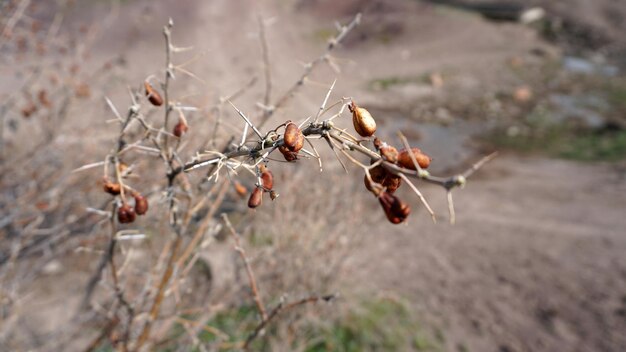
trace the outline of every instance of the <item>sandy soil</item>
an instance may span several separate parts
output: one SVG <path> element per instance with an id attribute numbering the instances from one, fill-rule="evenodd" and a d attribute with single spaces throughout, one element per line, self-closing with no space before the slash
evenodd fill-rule
<path id="1" fill-rule="evenodd" d="M 406 226 L 378 229 L 369 234 L 367 256 L 355 259 L 353 275 L 357 277 L 355 285 L 367 282 L 376 290 L 394 292 L 409 299 L 421 317 L 432 323 L 432 328 L 443 334 L 445 350 L 496 351 L 617 351 L 626 349 L 626 321 L 624 313 L 626 302 L 626 244 L 624 211 L 626 200 L 622 195 L 626 188 L 626 178 L 613 167 L 605 165 L 588 165 L 537 158 L 526 159 L 504 154 L 478 174 L 465 190 L 456 193 L 458 222 L 456 226 L 444 224 L 433 225 L 423 211 Z M 445 203 L 436 201 L 442 196 L 438 190 L 429 190 L 425 193 L 430 194 L 436 208 L 445 215 Z"/>

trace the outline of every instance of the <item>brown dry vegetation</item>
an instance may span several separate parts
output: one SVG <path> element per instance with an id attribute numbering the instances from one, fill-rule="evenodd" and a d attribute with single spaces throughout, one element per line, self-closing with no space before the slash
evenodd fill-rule
<path id="1" fill-rule="evenodd" d="M 116 302 L 110 271 L 105 270 L 86 308 L 81 303 L 107 246 L 110 232 L 106 215 L 92 209 L 106 209 L 111 197 L 101 191 L 102 167 L 72 173 L 72 169 L 103 160 L 115 143 L 120 130 L 104 97 L 108 97 L 123 115 L 130 103 L 129 89 L 138 89 L 148 75 L 164 76 L 163 26 L 171 16 L 175 24 L 173 39 L 177 46 L 194 46 L 192 51 L 176 55 L 175 63 L 194 60 L 185 68 L 199 79 L 178 73 L 170 88 L 178 101 L 201 109 L 186 116 L 190 126 L 182 150 L 190 158 L 198 148 L 220 149 L 232 134 L 239 137 L 242 121 L 228 105 L 212 108 L 221 98 L 248 86 L 233 102 L 254 117 L 266 93 L 257 14 L 271 22 L 266 31 L 275 100 L 302 75 L 302 63 L 318 57 L 334 29 L 334 21 L 348 22 L 356 12 L 363 11 L 363 22 L 333 55 L 333 65 L 321 65 L 289 103 L 275 113 L 267 127 L 315 114 L 334 78 L 333 101 L 351 95 L 372 112 L 379 126 L 378 135 L 401 146 L 395 133 L 399 130 L 433 157 L 432 172 L 445 175 L 460 172 L 493 148 L 510 148 L 472 177 L 466 188 L 455 192 L 456 226 L 448 225 L 445 192 L 440 188 L 419 184 L 440 219 L 434 224 L 415 196 L 404 189 L 414 211 L 406 225 L 389 225 L 376 200 L 363 187 L 362 170 L 351 165 L 347 176 L 327 146 L 316 143 L 324 162 L 322 174 L 315 159 L 300 160 L 295 164 L 271 163 L 279 198 L 251 212 L 229 183 L 202 183 L 205 168 L 188 176 L 208 194 L 224 193 L 224 199 L 208 222 L 186 277 L 168 291 L 147 350 L 191 350 L 233 348 L 259 323 L 245 271 L 219 215 L 225 211 L 241 236 L 268 311 L 285 298 L 286 303 L 314 294 L 340 294 L 332 303 L 316 303 L 286 312 L 259 337 L 253 349 L 278 350 L 609 351 L 626 350 L 626 196 L 623 130 L 626 85 L 622 76 L 569 72 L 562 67 L 563 55 L 605 54 L 609 64 L 618 63 L 625 46 L 619 29 L 624 27 L 625 6 L 612 1 L 534 1 L 565 24 L 544 37 L 541 28 L 513 23 L 493 23 L 469 12 L 421 1 L 216 1 L 99 1 L 59 3 L 30 2 L 12 32 L 0 38 L 0 112 L 2 119 L 0 194 L 0 350 L 83 350 L 103 331 L 107 332 L 97 347 L 108 351 L 124 329 L 107 331 Z M 136 177 L 128 181 L 150 199 L 150 213 L 124 229 L 139 229 L 145 239 L 120 241 L 116 253 L 125 293 L 141 302 L 144 289 L 160 279 L 172 233 L 163 196 L 166 167 L 159 158 L 138 154 L 123 160 L 134 166 Z M 1 30 L 16 7 L 29 1 L 2 1 Z M 600 116 L 601 126 L 585 126 L 587 115 Z M 255 179 L 243 173 L 238 178 L 251 191 Z M 585 102 L 567 111 L 562 97 Z M 161 119 L 162 110 L 151 108 L 145 112 L 153 120 Z M 336 123 L 353 130 L 347 113 Z M 221 116 L 220 133 L 213 135 L 217 116 Z M 210 209 L 210 204 L 193 220 L 199 222 Z M 585 161 L 560 161 L 554 156 L 564 156 Z M 619 137 L 604 139 L 605 128 Z M 143 324 L 130 331 L 136 339 Z"/>

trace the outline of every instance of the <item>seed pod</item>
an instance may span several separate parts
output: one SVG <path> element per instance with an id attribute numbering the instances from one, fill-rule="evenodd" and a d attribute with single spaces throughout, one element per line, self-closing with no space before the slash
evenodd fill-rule
<path id="1" fill-rule="evenodd" d="M 390 173 L 388 177 L 383 181 L 382 185 L 386 188 L 388 193 L 393 194 L 401 185 L 402 181 L 401 177 L 394 175 Z"/>
<path id="2" fill-rule="evenodd" d="M 159 93 L 146 81 L 144 81 L 145 92 L 148 99 L 152 105 L 157 106 L 161 106 L 163 103 L 163 99 Z"/>
<path id="3" fill-rule="evenodd" d="M 271 171 L 267 169 L 266 165 L 262 165 L 260 166 L 262 185 L 265 190 L 269 191 L 273 189 L 273 175 Z"/>
<path id="4" fill-rule="evenodd" d="M 413 162 L 409 153 L 406 149 L 402 149 L 398 155 L 398 165 L 411 170 L 417 170 Z M 419 166 L 423 169 L 428 168 L 432 159 L 432 158 L 425 154 L 418 148 L 413 147 L 411 149 Z"/>
<path id="5" fill-rule="evenodd" d="M 360 136 L 365 137 L 370 137 L 375 133 L 376 129 L 376 123 L 372 116 L 366 109 L 358 107 L 353 101 L 348 107 L 350 111 L 353 115 L 353 125 L 356 131 Z"/>
<path id="6" fill-rule="evenodd" d="M 103 189 L 106 193 L 108 193 L 112 195 L 116 195 L 120 194 L 121 190 L 121 185 L 118 183 L 114 183 L 110 181 L 106 180 L 104 180 Z"/>
<path id="7" fill-rule="evenodd" d="M 284 145 L 286 145 L 289 149 L 293 149 L 296 145 L 297 140 L 298 136 L 301 132 L 296 124 L 292 122 L 288 122 L 285 128 L 284 139 Z"/>
<path id="8" fill-rule="evenodd" d="M 292 162 L 298 159 L 297 156 L 297 152 L 292 152 L 294 151 L 289 150 L 289 148 L 283 145 L 278 148 L 278 149 L 284 157 L 286 161 L 291 162 Z"/>
<path id="9" fill-rule="evenodd" d="M 295 146 L 291 149 L 292 151 L 297 153 L 298 152 L 303 148 L 304 144 L 305 138 L 302 132 L 301 131 L 298 135 Z"/>
<path id="10" fill-rule="evenodd" d="M 118 210 L 118 219 L 119 223 L 131 223 L 135 220 L 136 216 L 135 210 L 127 204 L 125 202 Z"/>
<path id="11" fill-rule="evenodd" d="M 173 130 L 173 134 L 177 137 L 179 138 L 188 131 L 188 126 L 185 122 L 185 121 L 181 119 L 175 126 Z"/>
<path id="12" fill-rule="evenodd" d="M 403 202 L 397 197 L 387 192 L 381 192 L 378 198 L 381 205 L 389 221 L 394 224 L 398 224 L 403 222 L 410 214 L 410 208 L 407 204 Z"/>
<path id="13" fill-rule="evenodd" d="M 233 185 L 238 195 L 243 198 L 244 197 L 246 196 L 248 192 L 245 186 L 244 186 L 239 182 L 237 180 L 233 180 Z"/>
<path id="14" fill-rule="evenodd" d="M 401 185 L 401 178 L 393 174 L 386 170 L 383 166 L 380 165 L 373 168 L 369 171 L 373 182 L 377 183 L 385 187 L 388 193 L 393 194 Z M 371 192 L 375 194 L 380 191 L 375 188 L 370 182 L 366 175 L 364 181 L 366 188 Z"/>
<path id="15" fill-rule="evenodd" d="M 252 192 L 249 199 L 248 203 L 248 207 L 253 209 L 261 205 L 262 201 L 263 190 L 262 189 L 257 187 Z"/>
<path id="16" fill-rule="evenodd" d="M 148 211 L 149 205 L 147 199 L 137 192 L 134 196 L 135 202 L 135 207 L 134 209 L 137 215 L 143 215 Z"/>
<path id="17" fill-rule="evenodd" d="M 270 192 L 270 197 L 273 202 L 274 200 L 279 197 L 278 193 L 277 193 L 273 190 L 271 191 Z"/>

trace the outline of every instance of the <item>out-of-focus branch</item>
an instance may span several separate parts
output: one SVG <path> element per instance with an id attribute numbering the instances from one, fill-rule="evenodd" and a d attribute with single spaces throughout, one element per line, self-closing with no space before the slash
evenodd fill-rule
<path id="1" fill-rule="evenodd" d="M 260 315 L 262 321 L 266 321 L 268 318 L 258 287 L 254 274 L 248 259 L 246 255 L 245 251 L 241 245 L 239 235 L 234 228 L 228 218 L 227 214 L 223 213 L 221 214 L 224 223 L 228 229 L 234 241 L 234 248 L 241 258 L 244 263 L 249 282 L 250 287 L 252 295 Z"/>
<path id="2" fill-rule="evenodd" d="M 253 331 L 248 337 L 242 346 L 243 349 L 246 350 L 250 347 L 250 345 L 258 336 L 263 329 L 275 318 L 281 313 L 288 311 L 299 306 L 304 305 L 309 303 L 313 303 L 321 301 L 330 302 L 338 296 L 337 294 L 329 294 L 331 295 L 319 296 L 311 296 L 286 304 L 282 301 L 268 314 L 267 319 L 263 320 Z"/>
<path id="3" fill-rule="evenodd" d="M 361 18 L 361 13 L 357 13 L 350 23 L 340 28 L 338 33 L 335 37 L 330 39 L 324 53 L 314 60 L 306 64 L 303 73 L 293 86 L 290 87 L 282 97 L 280 97 L 274 105 L 264 110 L 257 127 L 262 128 L 272 116 L 276 110 L 280 108 L 286 104 L 292 96 L 296 93 L 299 88 L 303 86 L 306 80 L 311 73 L 319 64 L 328 60 L 330 54 L 356 26 L 360 24 Z"/>

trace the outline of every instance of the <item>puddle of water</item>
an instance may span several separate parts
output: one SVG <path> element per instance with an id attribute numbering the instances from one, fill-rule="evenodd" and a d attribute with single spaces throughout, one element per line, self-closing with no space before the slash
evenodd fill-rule
<path id="1" fill-rule="evenodd" d="M 436 174 L 440 174 L 448 170 L 457 168 L 469 159 L 475 157 L 475 151 L 470 144 L 472 137 L 487 129 L 487 122 L 476 122 L 460 120 L 455 120 L 447 126 L 433 123 L 419 123 L 411 120 L 399 114 L 388 116 L 376 134 L 400 148 L 401 144 L 396 134 L 399 130 L 406 136 L 412 146 L 416 146 L 432 157 L 433 161 L 429 170 Z"/>
<path id="2" fill-rule="evenodd" d="M 610 77 L 615 76 L 619 73 L 619 69 L 615 66 L 598 64 L 582 58 L 567 56 L 563 58 L 563 67 L 564 69 L 574 73 L 589 74 L 599 74 Z"/>

